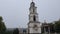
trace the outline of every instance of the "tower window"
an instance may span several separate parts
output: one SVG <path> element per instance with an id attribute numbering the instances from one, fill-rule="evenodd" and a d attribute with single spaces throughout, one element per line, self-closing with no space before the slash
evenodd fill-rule
<path id="1" fill-rule="evenodd" d="M 35 22 L 36 20 L 35 14 L 33 18 L 34 20 Z"/>

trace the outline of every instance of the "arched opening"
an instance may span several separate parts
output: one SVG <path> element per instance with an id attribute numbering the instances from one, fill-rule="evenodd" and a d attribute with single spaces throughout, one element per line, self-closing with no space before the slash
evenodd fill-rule
<path id="1" fill-rule="evenodd" d="M 36 17 L 35 14 L 33 18 L 34 20 L 35 21 L 36 21 Z"/>

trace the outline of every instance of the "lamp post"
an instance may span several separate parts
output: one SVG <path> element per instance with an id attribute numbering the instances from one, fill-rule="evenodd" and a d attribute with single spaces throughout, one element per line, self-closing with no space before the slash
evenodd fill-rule
<path id="1" fill-rule="evenodd" d="M 55 34 L 56 34 L 56 30 L 55 25 L 56 27 L 55 22 L 53 22 L 54 26 Z"/>
<path id="2" fill-rule="evenodd" d="M 55 33 L 56 34 L 56 29 L 55 26 L 57 25 L 54 25 Z"/>
<path id="3" fill-rule="evenodd" d="M 50 34 L 50 27 L 48 27 L 49 34 Z"/>
<path id="4" fill-rule="evenodd" d="M 46 34 L 46 30 L 44 26 L 44 34 Z"/>

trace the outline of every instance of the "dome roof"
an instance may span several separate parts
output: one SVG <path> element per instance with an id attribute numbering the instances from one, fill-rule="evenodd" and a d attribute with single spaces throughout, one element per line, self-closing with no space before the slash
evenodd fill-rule
<path id="1" fill-rule="evenodd" d="M 31 4 L 36 4 L 33 2 L 31 2 Z"/>
<path id="2" fill-rule="evenodd" d="M 35 6 L 35 3 L 33 2 L 31 2 L 31 6 Z"/>

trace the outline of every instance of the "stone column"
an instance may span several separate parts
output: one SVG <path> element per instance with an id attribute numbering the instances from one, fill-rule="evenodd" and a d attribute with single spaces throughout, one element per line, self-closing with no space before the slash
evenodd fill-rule
<path id="1" fill-rule="evenodd" d="M 44 26 L 44 34 L 46 34 L 46 30 Z"/>

